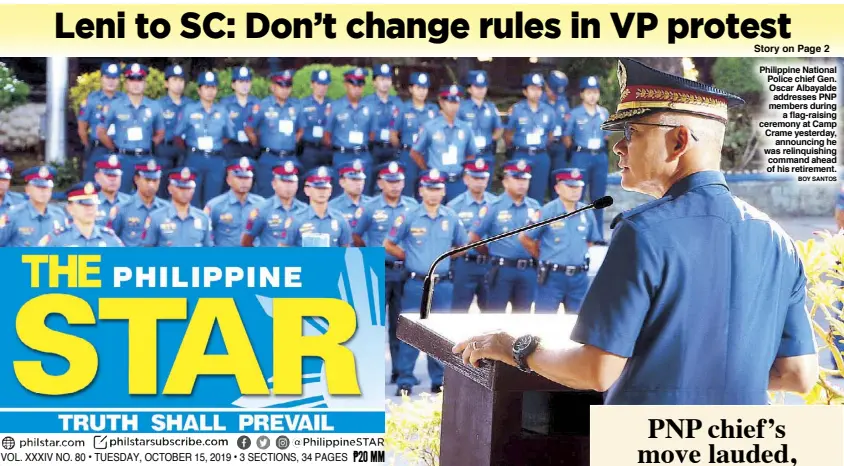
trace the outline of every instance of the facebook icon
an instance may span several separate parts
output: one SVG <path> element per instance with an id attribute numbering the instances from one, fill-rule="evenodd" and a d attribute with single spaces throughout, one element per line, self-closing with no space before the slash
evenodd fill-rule
<path id="1" fill-rule="evenodd" d="M 238 438 L 237 444 L 240 449 L 245 450 L 249 448 L 251 444 L 251 441 L 249 437 L 245 435 L 243 435 Z"/>

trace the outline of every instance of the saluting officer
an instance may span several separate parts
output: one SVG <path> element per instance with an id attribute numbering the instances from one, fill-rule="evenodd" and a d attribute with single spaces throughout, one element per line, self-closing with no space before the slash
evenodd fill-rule
<path id="1" fill-rule="evenodd" d="M 293 223 L 295 214 L 305 209 L 308 205 L 295 198 L 299 183 L 298 176 L 302 167 L 296 162 L 289 160 L 273 168 L 274 178 L 272 184 L 275 194 L 250 212 L 240 244 L 245 247 L 259 246 L 264 247 L 274 247 L 285 246 L 289 244 L 290 237 L 288 230 Z M 259 244 L 253 244 L 257 240 Z"/>
<path id="2" fill-rule="evenodd" d="M 233 247 L 241 245 L 241 238 L 250 212 L 261 205 L 266 199 L 250 192 L 254 176 L 254 167 L 248 157 L 242 157 L 237 163 L 231 164 L 227 167 L 228 174 L 226 181 L 231 190 L 210 200 L 204 210 L 210 219 L 212 227 L 212 239 L 215 246 Z"/>
<path id="3" fill-rule="evenodd" d="M 599 240 L 598 227 L 591 210 L 579 212 L 578 215 L 521 233 L 519 237 L 522 245 L 535 258 L 539 260 L 537 279 L 538 284 L 535 303 L 535 313 L 554 313 L 558 311 L 560 303 L 564 304 L 566 313 L 577 314 L 589 287 L 589 281 L 587 273 L 589 269 L 589 248 L 595 241 Z M 554 171 L 555 189 L 559 198 L 551 201 L 541 208 L 540 220 L 565 214 L 586 206 L 579 201 L 584 183 L 579 168 L 565 168 Z"/>
<path id="4" fill-rule="evenodd" d="M 260 103 L 260 99 L 250 93 L 252 85 L 252 70 L 244 66 L 231 68 L 231 86 L 234 93 L 222 98 L 219 103 L 225 108 L 229 119 L 233 122 L 234 134 L 232 139 L 225 144 L 224 153 L 227 160 L 225 163 L 238 160 L 244 156 L 255 159 L 256 152 L 246 133 L 246 120 L 251 113 L 255 105 Z"/>
<path id="5" fill-rule="evenodd" d="M 191 205 L 191 199 L 194 195 L 196 184 L 196 175 L 187 167 L 173 168 L 168 175 L 169 179 L 169 193 L 172 201 L 166 206 L 151 213 L 146 220 L 142 237 L 142 245 L 148 247 L 208 247 L 213 246 L 210 220 L 203 211 Z"/>
<path id="6" fill-rule="evenodd" d="M 522 84 L 525 99 L 510 107 L 505 138 L 507 145 L 513 152 L 512 159 L 523 158 L 530 161 L 532 172 L 535 176 L 530 179 L 530 189 L 527 195 L 541 203 L 545 200 L 551 166 L 548 147 L 554 140 L 554 129 L 557 120 L 553 108 L 539 101 L 543 91 L 544 79 L 539 73 L 524 75 Z"/>
<path id="7" fill-rule="evenodd" d="M 208 201 L 222 192 L 225 173 L 226 162 L 223 150 L 226 142 L 235 136 L 234 125 L 224 105 L 214 103 L 218 88 L 218 79 L 215 73 L 208 71 L 201 74 L 197 81 L 200 101 L 186 105 L 175 132 L 179 146 L 187 146 L 186 164 L 196 181 L 196 193 L 192 199 L 193 206 L 201 206 Z"/>
<path id="8" fill-rule="evenodd" d="M 535 261 L 522 246 L 515 235 L 477 248 L 482 255 L 488 249 L 491 267 L 487 277 L 488 292 L 486 308 L 491 312 L 505 312 L 508 302 L 512 305 L 512 313 L 529 313 L 534 298 L 536 285 L 536 274 Z M 526 196 L 529 188 L 529 184 L 533 181 L 531 165 L 524 159 L 516 159 L 505 163 L 503 167 L 504 178 L 503 183 L 505 191 L 489 207 L 488 211 L 475 221 L 470 233 L 470 241 L 477 241 L 483 238 L 497 235 L 526 225 L 537 220 L 541 206 L 535 199 Z"/>
<path id="9" fill-rule="evenodd" d="M 254 105 L 245 123 L 245 129 L 250 142 L 259 150 L 260 154 L 257 165 L 256 188 L 255 193 L 263 197 L 268 197 L 272 195 L 272 168 L 278 164 L 295 158 L 298 140 L 301 136 L 297 127 L 297 122 L 299 110 L 298 105 L 289 100 L 293 82 L 293 73 L 290 69 L 270 74 L 270 85 L 272 94 Z"/>
<path id="10" fill-rule="evenodd" d="M 605 196 L 608 171 L 608 160 L 607 147 L 610 131 L 603 130 L 601 126 L 609 117 L 609 113 L 607 109 L 598 105 L 600 90 L 598 78 L 594 76 L 582 78 L 580 84 L 582 104 L 573 109 L 564 134 L 564 142 L 571 152 L 571 166 L 581 169 L 587 187 L 583 190 L 585 199 L 587 189 L 590 201 Z M 595 216 L 600 228 L 601 239 L 596 244 L 605 245 L 603 238 L 603 209 L 595 210 Z"/>
<path id="11" fill-rule="evenodd" d="M 153 149 L 163 141 L 165 136 L 164 121 L 159 103 L 145 96 L 144 93 L 148 68 L 144 65 L 133 63 L 124 68 L 123 73 L 127 97 L 114 100 L 111 104 L 103 106 L 103 117 L 97 129 L 97 134 L 101 143 L 113 153 L 117 153 L 122 163 L 133 166 L 139 158 L 153 156 Z M 132 173 L 127 171 L 122 175 L 121 192 L 131 193 Z M 108 134 L 113 124 L 114 130 L 113 135 Z"/>
<path id="12" fill-rule="evenodd" d="M 319 166 L 332 166 L 332 149 L 325 147 L 322 143 L 328 120 L 326 110 L 329 100 L 326 95 L 331 81 L 331 75 L 326 69 L 311 71 L 311 95 L 300 100 L 300 109 L 297 122 L 298 139 L 303 144 L 300 160 L 304 170 L 308 171 Z"/>
<path id="13" fill-rule="evenodd" d="M 355 214 L 357 222 L 353 231 L 354 245 L 358 247 L 382 247 L 385 239 L 396 218 L 400 215 L 405 215 L 419 205 L 412 197 L 402 195 L 405 184 L 405 167 L 401 162 L 393 161 L 379 165 L 376 169 L 377 181 L 381 194 L 364 205 L 359 216 Z M 402 299 L 404 283 L 404 262 L 386 251 L 385 264 L 385 299 L 389 323 L 388 332 L 392 368 L 390 384 L 396 383 L 398 376 L 399 340 L 396 335 L 398 319 L 402 311 Z"/>
<path id="14" fill-rule="evenodd" d="M 367 183 L 364 188 L 364 193 L 370 193 L 371 176 L 373 160 L 369 150 L 369 145 L 374 138 L 377 125 L 377 120 L 373 111 L 369 106 L 361 102 L 362 91 L 368 71 L 361 68 L 356 68 L 345 71 L 344 76 L 346 91 L 346 96 L 330 103 L 326 107 L 327 122 L 323 142 L 327 146 L 333 148 L 333 166 L 336 170 L 339 166 L 359 158 L 364 166 L 364 171 L 367 175 Z"/>
<path id="15" fill-rule="evenodd" d="M 64 210 L 50 203 L 52 196 L 53 181 L 57 173 L 52 167 L 44 166 L 36 166 L 25 170 L 22 174 L 26 183 L 26 193 L 29 197 L 28 202 L 17 204 L 11 207 L 7 213 L 0 215 L 0 247 L 24 247 L 35 246 L 40 239 L 49 232 L 67 225 L 68 220 Z"/>
<path id="16" fill-rule="evenodd" d="M 490 179 L 491 163 L 483 157 L 478 157 L 473 160 L 464 162 L 464 172 L 463 181 L 467 187 L 467 191 L 459 195 L 448 203 L 448 207 L 452 208 L 457 214 L 467 232 L 471 230 L 473 223 L 483 218 L 489 208 L 490 204 L 496 200 L 496 196 L 487 191 Z M 478 308 L 483 312 L 486 308 L 487 292 L 486 277 L 490 269 L 489 256 L 474 249 L 453 261 L 454 281 L 454 287 L 452 307 L 455 311 L 468 311 L 476 295 Z"/>
<path id="17" fill-rule="evenodd" d="M 118 90 L 120 85 L 120 66 L 113 62 L 103 62 L 100 69 L 100 89 L 90 92 L 81 103 L 78 114 L 78 135 L 85 148 L 84 157 L 85 167 L 83 173 L 83 180 L 89 181 L 93 179 L 94 169 L 93 164 L 88 162 L 94 158 L 103 154 L 108 154 L 109 150 L 101 143 L 97 134 L 98 125 L 103 117 L 104 107 L 111 105 L 115 99 L 124 98 L 125 94 Z M 107 130 L 107 135 L 114 136 L 114 128 L 110 126 Z"/>
<path id="18" fill-rule="evenodd" d="M 404 260 L 408 278 L 403 291 L 402 310 L 417 310 L 421 302 L 423 282 L 433 261 L 445 251 L 467 244 L 467 234 L 455 212 L 441 203 L 445 196 L 446 178 L 435 169 L 421 173 L 419 187 L 422 204 L 414 210 L 397 217 L 384 243 L 385 250 L 397 258 Z M 450 264 L 451 258 L 447 258 L 440 263 L 435 271 L 436 276 L 432 277 L 435 288 L 432 305 L 432 312 L 450 312 L 453 291 Z M 418 382 L 412 373 L 420 350 L 402 342 L 400 347 L 396 395 L 409 394 Z M 441 392 L 443 380 L 443 364 L 428 356 L 428 369 L 432 384 L 431 391 L 437 393 Z"/>
<path id="19" fill-rule="evenodd" d="M 439 103 L 441 110 L 441 116 L 423 125 L 417 141 L 413 146 L 411 155 L 416 163 L 422 170 L 435 169 L 447 179 L 445 203 L 465 191 L 466 187 L 461 178 L 463 162 L 474 158 L 477 153 L 473 133 L 469 124 L 456 118 L 462 95 L 462 91 L 458 85 L 444 86 L 439 92 Z"/>
<path id="20" fill-rule="evenodd" d="M 410 76 L 410 90 L 411 99 L 407 102 L 402 104 L 398 110 L 391 132 L 391 138 L 395 145 L 401 148 L 399 159 L 402 163 L 405 170 L 404 189 L 403 195 L 411 197 L 415 196 L 417 192 L 417 183 L 419 168 L 410 155 L 413 144 L 417 142 L 421 128 L 425 124 L 435 119 L 439 114 L 439 110 L 436 105 L 426 102 L 430 84 L 429 74 L 416 72 Z"/>
<path id="21" fill-rule="evenodd" d="M 18 193 L 9 190 L 14 169 L 14 163 L 11 161 L 4 158 L 0 158 L 0 215 L 1 215 L 8 211 L 13 206 L 25 202 L 26 200 L 24 196 Z"/>
<path id="22" fill-rule="evenodd" d="M 568 163 L 568 150 L 563 142 L 562 138 L 567 122 L 570 118 L 570 107 L 566 93 L 566 89 L 568 85 L 568 78 L 562 71 L 556 70 L 550 73 L 546 82 L 545 92 L 540 100 L 553 108 L 556 116 L 556 120 L 553 132 L 554 139 L 549 148 L 550 152 L 552 170 L 556 170 L 567 167 Z M 557 184 L 552 175 L 551 178 L 551 186 Z"/>
<path id="23" fill-rule="evenodd" d="M 306 195 L 309 199 L 309 205 L 304 209 L 294 214 L 294 219 L 290 232 L 289 246 L 297 247 L 349 247 L 352 242 L 352 232 L 351 228 L 341 212 L 329 207 L 328 202 L 331 196 L 332 184 L 331 173 L 327 167 L 319 167 L 312 170 L 305 175 L 305 187 Z"/>
<path id="24" fill-rule="evenodd" d="M 369 202 L 371 198 L 362 193 L 365 182 L 366 176 L 363 170 L 363 164 L 358 160 L 340 166 L 338 175 L 340 179 L 339 184 L 343 190 L 343 194 L 333 199 L 329 202 L 329 207 L 342 213 L 353 231 L 363 211 L 362 206 Z"/>
<path id="25" fill-rule="evenodd" d="M 392 66 L 388 64 L 380 64 L 373 67 L 373 84 L 375 92 L 363 98 L 362 103 L 368 106 L 374 114 L 375 124 L 373 130 L 375 134 L 372 151 L 373 164 L 377 165 L 396 158 L 398 149 L 396 141 L 390 139 L 390 131 L 393 127 L 392 123 L 403 104 L 400 98 L 390 93 L 394 71 Z M 372 194 L 368 189 L 367 194 Z"/>
<path id="26" fill-rule="evenodd" d="M 66 192 L 67 208 L 73 220 L 69 225 L 63 225 L 42 237 L 37 245 L 43 247 L 123 247 L 124 245 L 112 229 L 96 224 L 97 210 L 100 200 L 99 195 L 99 187 L 96 183 L 83 181 L 73 186 Z"/>
<path id="27" fill-rule="evenodd" d="M 494 161 L 497 142 L 501 137 L 504 131 L 504 127 L 497 107 L 492 101 L 486 100 L 489 82 L 487 72 L 480 70 L 473 70 L 467 74 L 467 91 L 470 98 L 461 102 L 458 113 L 458 118 L 469 123 L 473 131 L 475 144 L 478 150 L 478 154 L 487 157 L 489 161 Z M 494 162 L 487 164 L 491 176 L 494 170 Z"/>
<path id="28" fill-rule="evenodd" d="M 161 181 L 162 169 L 155 159 L 140 160 L 134 167 L 134 182 L 137 189 L 130 199 L 117 205 L 111 212 L 108 227 L 113 229 L 127 247 L 136 247 L 141 245 L 143 230 L 150 213 L 167 205 L 166 201 L 156 196 Z"/>
<path id="29" fill-rule="evenodd" d="M 95 162 L 96 171 L 94 176 L 96 184 L 99 200 L 96 211 L 96 224 L 99 226 L 106 226 L 115 212 L 114 208 L 120 203 L 129 200 L 133 196 L 119 191 L 122 181 L 123 171 L 119 158 L 114 154 L 109 155 L 105 155 Z"/>
<path id="30" fill-rule="evenodd" d="M 180 166 L 184 164 L 184 148 L 177 146 L 175 140 L 176 136 L 175 131 L 178 125 L 179 117 L 187 105 L 194 101 L 184 96 L 184 92 L 186 84 L 186 73 L 181 65 L 170 65 L 165 70 L 165 86 L 168 93 L 159 99 L 165 127 L 165 135 L 163 143 L 156 146 L 156 158 L 163 171 L 167 172 L 175 166 Z M 167 191 L 167 184 L 160 184 L 159 197 L 166 197 Z"/>

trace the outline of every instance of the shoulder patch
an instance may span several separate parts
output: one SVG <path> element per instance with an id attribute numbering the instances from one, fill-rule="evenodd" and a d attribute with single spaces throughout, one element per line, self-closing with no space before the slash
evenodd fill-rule
<path id="1" fill-rule="evenodd" d="M 211 215 L 211 211 L 210 204 L 209 204 L 204 207 L 203 212 L 210 217 Z"/>

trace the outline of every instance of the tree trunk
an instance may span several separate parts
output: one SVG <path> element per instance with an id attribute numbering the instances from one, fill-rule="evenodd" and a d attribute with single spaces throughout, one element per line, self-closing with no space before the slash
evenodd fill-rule
<path id="1" fill-rule="evenodd" d="M 643 58 L 634 58 L 634 60 L 640 61 L 646 65 L 663 72 L 682 77 L 684 74 L 684 70 L 681 57 L 647 57 Z"/>

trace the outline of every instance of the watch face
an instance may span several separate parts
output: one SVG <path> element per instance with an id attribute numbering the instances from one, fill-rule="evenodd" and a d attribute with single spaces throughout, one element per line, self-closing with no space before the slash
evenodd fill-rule
<path id="1" fill-rule="evenodd" d="M 514 350 L 518 352 L 522 351 L 529 346 L 532 339 L 530 336 L 522 336 L 515 341 L 514 346 Z"/>

